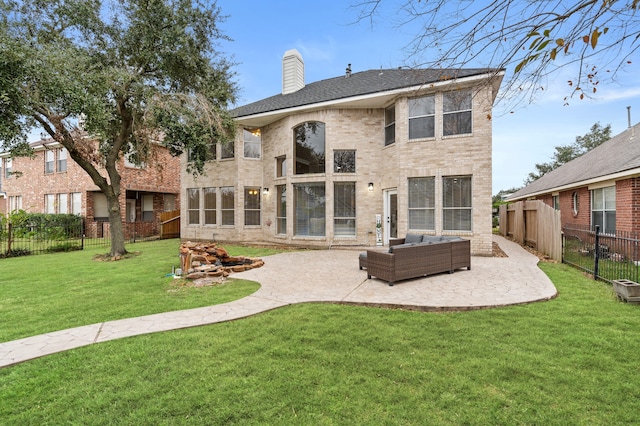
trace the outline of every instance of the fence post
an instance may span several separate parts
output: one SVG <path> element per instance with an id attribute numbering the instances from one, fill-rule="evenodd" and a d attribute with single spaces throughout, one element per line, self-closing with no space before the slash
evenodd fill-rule
<path id="1" fill-rule="evenodd" d="M 600 226 L 596 224 L 595 229 L 595 241 L 594 272 L 594 279 L 597 279 L 599 272 L 599 263 L 600 251 L 599 234 Z"/>

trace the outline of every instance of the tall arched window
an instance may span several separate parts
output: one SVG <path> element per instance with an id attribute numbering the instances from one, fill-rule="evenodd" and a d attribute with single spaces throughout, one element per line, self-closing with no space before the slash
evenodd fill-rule
<path id="1" fill-rule="evenodd" d="M 325 123 L 312 121 L 304 123 L 294 128 L 294 140 L 295 174 L 325 173 Z"/>

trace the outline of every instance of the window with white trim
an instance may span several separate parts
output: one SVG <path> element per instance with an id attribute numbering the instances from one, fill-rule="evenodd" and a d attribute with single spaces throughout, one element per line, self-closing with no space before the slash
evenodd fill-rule
<path id="1" fill-rule="evenodd" d="M 220 187 L 221 195 L 221 225 L 225 225 L 230 226 L 235 225 L 235 187 Z"/>
<path id="2" fill-rule="evenodd" d="M 199 217 L 200 215 L 200 188 L 187 188 L 187 211 L 188 215 L 187 220 L 187 224 L 192 225 L 196 225 L 200 223 Z"/>
<path id="3" fill-rule="evenodd" d="M 56 213 L 55 202 L 55 194 L 45 194 L 45 200 L 44 213 L 49 214 L 54 214 Z"/>
<path id="4" fill-rule="evenodd" d="M 276 233 L 280 235 L 286 234 L 286 185 L 277 185 L 276 188 Z"/>
<path id="5" fill-rule="evenodd" d="M 82 214 L 82 202 L 81 193 L 77 192 L 73 192 L 75 193 L 71 193 L 71 214 L 75 214 L 78 215 Z"/>
<path id="6" fill-rule="evenodd" d="M 591 216 L 592 228 L 594 231 L 597 224 L 601 233 L 614 234 L 616 230 L 616 193 L 615 186 L 610 186 L 591 190 Z"/>
<path id="7" fill-rule="evenodd" d="M 325 225 L 326 221 L 325 210 L 325 182 L 316 183 L 294 184 L 294 234 L 297 236 L 325 236 Z"/>
<path id="8" fill-rule="evenodd" d="M 261 191 L 260 187 L 244 187 L 244 226 L 256 226 L 261 224 Z"/>
<path id="9" fill-rule="evenodd" d="M 52 174 L 54 173 L 55 153 L 53 150 L 46 150 L 45 153 L 45 174 Z"/>
<path id="10" fill-rule="evenodd" d="M 204 206 L 204 225 L 217 225 L 217 192 L 216 188 L 212 187 L 203 188 Z"/>
<path id="11" fill-rule="evenodd" d="M 150 222 L 154 220 L 153 196 L 152 194 L 151 194 L 146 194 L 142 196 L 142 221 Z"/>
<path id="12" fill-rule="evenodd" d="M 472 231 L 472 181 L 471 176 L 451 176 L 449 177 L 443 177 L 443 230 L 452 231 Z"/>
<path id="13" fill-rule="evenodd" d="M 13 212 L 15 211 L 22 210 L 22 196 L 9 196 L 9 212 Z"/>
<path id="14" fill-rule="evenodd" d="M 413 98 L 408 100 L 409 118 L 409 139 L 432 138 L 435 136 L 435 95 L 430 95 L 418 98 Z"/>
<path id="15" fill-rule="evenodd" d="M 356 236 L 356 195 L 355 182 L 336 182 L 334 185 L 334 235 L 339 237 L 342 236 Z"/>
<path id="16" fill-rule="evenodd" d="M 261 158 L 261 133 L 260 129 L 249 130 L 245 129 L 243 130 L 244 140 L 244 158 L 254 158 L 258 159 Z"/>
<path id="17" fill-rule="evenodd" d="M 414 230 L 435 230 L 435 177 L 421 177 L 419 178 L 408 178 L 408 219 L 409 229 Z"/>
<path id="18" fill-rule="evenodd" d="M 462 91 L 446 92 L 443 95 L 443 136 L 449 136 L 465 134 L 472 134 L 472 93 L 467 89 Z"/>
<path id="19" fill-rule="evenodd" d="M 66 193 L 59 193 L 61 194 L 57 194 L 57 199 L 58 213 L 61 214 L 67 214 L 68 212 L 68 194 Z"/>
<path id="20" fill-rule="evenodd" d="M 66 149 L 67 148 L 59 148 L 57 151 L 57 172 L 61 173 L 67 171 L 67 159 L 68 153 Z"/>
<path id="21" fill-rule="evenodd" d="M 387 146 L 395 142 L 395 104 L 385 109 L 385 138 L 384 145 Z"/>

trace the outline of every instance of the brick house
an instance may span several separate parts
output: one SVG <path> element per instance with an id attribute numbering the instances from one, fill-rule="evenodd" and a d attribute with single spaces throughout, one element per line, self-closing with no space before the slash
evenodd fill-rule
<path id="1" fill-rule="evenodd" d="M 560 210 L 562 225 L 577 225 L 594 228 L 598 224 L 602 232 L 611 233 L 618 231 L 640 233 L 640 122 L 588 152 L 554 170 L 509 196 L 506 201 L 540 200 Z"/>
<path id="2" fill-rule="evenodd" d="M 435 235 L 457 235 L 471 239 L 473 254 L 487 255 L 491 253 L 492 124 L 491 110 L 504 73 L 499 69 L 432 70 L 428 69 L 384 69 L 352 73 L 350 65 L 345 75 L 304 85 L 304 61 L 295 49 L 283 55 L 283 93 L 231 110 L 237 124 L 235 141 L 211 145 L 211 158 L 205 167 L 206 175 L 194 179 L 182 169 L 181 182 L 184 200 L 181 207 L 181 238 L 186 239 L 253 241 L 311 246 L 366 246 L 387 243 L 389 238 L 403 235 L 409 231 Z"/>
<path id="3" fill-rule="evenodd" d="M 0 170 L 2 186 L 6 202 L 1 214 L 20 209 L 35 213 L 66 213 L 83 215 L 86 219 L 86 234 L 90 237 L 101 237 L 108 228 L 108 218 L 106 198 L 84 170 L 68 156 L 66 149 L 51 138 L 30 143 L 35 152 L 35 158 L 22 157 L 10 158 L 7 153 L 0 154 Z M 139 167 L 121 158 L 118 165 L 121 175 L 121 190 L 120 203 L 125 225 L 126 238 L 134 232 L 138 235 L 152 235 L 157 234 L 160 212 L 179 209 L 180 179 L 180 159 L 171 156 L 166 148 L 156 144 L 153 149 L 160 167 L 155 166 Z"/>

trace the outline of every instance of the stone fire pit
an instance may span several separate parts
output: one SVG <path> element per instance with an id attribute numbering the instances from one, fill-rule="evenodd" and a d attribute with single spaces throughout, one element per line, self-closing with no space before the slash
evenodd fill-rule
<path id="1" fill-rule="evenodd" d="M 264 262 L 260 259 L 241 256 L 230 256 L 224 248 L 218 246 L 212 242 L 185 242 L 180 244 L 180 253 L 182 273 L 183 277 L 192 280 L 197 280 L 207 278 L 226 277 L 231 273 L 236 272 L 240 272 L 263 266 Z"/>

